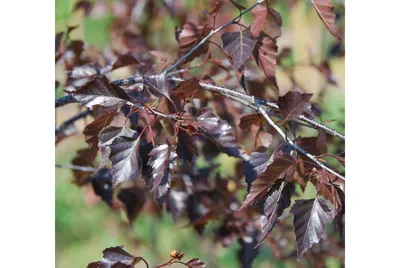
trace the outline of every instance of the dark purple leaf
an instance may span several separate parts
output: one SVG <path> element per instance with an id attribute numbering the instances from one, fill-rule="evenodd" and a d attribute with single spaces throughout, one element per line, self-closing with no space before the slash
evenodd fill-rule
<path id="1" fill-rule="evenodd" d="M 149 163 L 152 169 L 150 180 L 148 183 L 148 187 L 150 192 L 156 199 L 161 205 L 163 197 L 167 194 L 171 184 L 171 177 L 173 176 L 174 168 L 176 157 L 176 153 L 168 142 L 153 148 L 149 155 L 150 156 Z"/>
<path id="2" fill-rule="evenodd" d="M 186 263 L 187 266 L 191 268 L 207 268 L 207 265 L 202 261 L 197 258 L 194 258 L 192 259 L 187 262 Z"/>
<path id="3" fill-rule="evenodd" d="M 252 183 L 266 168 L 270 156 L 268 154 L 260 152 L 254 152 L 250 154 L 250 156 L 249 160 L 245 161 L 244 166 L 244 173 L 246 182 L 248 186 L 248 190 L 249 192 Z"/>
<path id="4" fill-rule="evenodd" d="M 143 76 L 143 84 L 145 84 L 148 88 L 150 92 L 150 93 L 157 97 L 167 97 L 172 103 L 172 101 L 169 96 L 170 82 L 167 77 L 166 75 L 150 75 L 148 76 Z"/>
<path id="5" fill-rule="evenodd" d="M 118 137 L 122 136 L 129 137 L 133 137 L 136 135 L 136 131 L 133 130 L 129 128 L 123 127 L 124 128 L 120 127 L 110 126 L 105 128 L 99 133 L 98 138 L 98 148 L 99 146 L 101 153 L 102 151 L 102 157 L 101 162 L 99 166 L 99 169 L 104 167 L 108 164 L 110 160 L 109 158 L 111 151 L 110 145 L 111 145 L 114 140 Z"/>
<path id="6" fill-rule="evenodd" d="M 118 110 L 129 100 L 129 96 L 125 92 L 123 89 L 116 85 L 109 83 L 106 77 L 102 76 L 100 77 L 95 77 L 94 79 L 75 91 L 67 92 L 75 98 L 82 104 L 89 108 L 93 108 L 93 106 L 98 105 L 102 107 L 114 108 Z"/>
<path id="7" fill-rule="evenodd" d="M 140 140 L 136 137 L 132 138 L 132 137 L 119 136 L 113 140 L 110 146 L 111 151 L 109 157 L 112 163 L 111 170 L 113 178 L 113 187 L 125 181 L 130 180 L 134 180 L 140 177 L 142 164 L 139 155 Z"/>
<path id="8" fill-rule="evenodd" d="M 315 244 L 318 244 L 322 236 L 325 232 L 325 225 L 333 221 L 333 212 L 330 204 L 323 197 L 317 197 L 319 198 L 304 200 L 296 200 L 290 212 L 294 215 L 294 225 L 296 237 L 297 255 L 297 259 L 300 260 L 301 256 L 310 248 Z"/>
<path id="9" fill-rule="evenodd" d="M 88 267 L 93 268 L 102 268 L 123 267 L 133 267 L 136 261 L 135 257 L 124 250 L 123 251 L 123 246 L 118 246 L 116 247 L 112 247 L 108 248 L 103 251 L 103 257 L 101 261 L 89 264 Z M 126 266 L 114 266 L 118 263 L 124 265 Z"/>
<path id="10" fill-rule="evenodd" d="M 189 135 L 188 133 L 179 130 L 178 135 L 178 140 L 177 147 L 176 151 L 179 158 L 183 160 L 187 161 L 192 164 L 194 154 L 197 154 L 196 140 L 196 136 Z"/>
<path id="11" fill-rule="evenodd" d="M 197 122 L 202 130 L 202 134 L 210 138 L 219 145 L 221 151 L 229 155 L 230 156 L 239 157 L 241 153 L 241 150 L 237 143 L 235 135 L 233 134 L 231 126 L 225 121 L 217 117 L 213 112 L 211 108 L 207 107 L 201 110 L 201 115 L 197 118 Z"/>
<path id="12" fill-rule="evenodd" d="M 275 181 L 279 179 L 282 174 L 289 171 L 293 168 L 295 164 L 295 159 L 291 155 L 278 152 L 273 155 L 269 160 L 266 168 L 257 178 L 251 185 L 250 191 L 247 195 L 240 209 L 242 210 L 246 208 L 259 201 L 267 195 L 269 190 L 275 182 Z"/>
<path id="13" fill-rule="evenodd" d="M 258 247 L 262 243 L 274 226 L 278 217 L 282 215 L 283 211 L 290 206 L 290 201 L 291 197 L 295 190 L 294 184 L 285 182 L 282 182 L 277 190 L 270 193 L 266 199 L 263 205 L 263 214 L 260 218 L 261 226 L 261 230 L 262 232 L 257 245 Z"/>
<path id="14" fill-rule="evenodd" d="M 80 66 L 78 66 L 72 69 L 72 71 L 68 72 L 69 76 L 72 78 L 76 79 L 89 78 L 95 76 L 99 76 L 103 67 L 100 64 L 96 63 L 90 63 Z"/>
<path id="15" fill-rule="evenodd" d="M 221 37 L 223 49 L 231 58 L 235 67 L 238 69 L 244 69 L 246 63 L 251 56 L 254 48 L 256 44 L 256 41 L 252 35 L 250 29 L 248 28 L 243 31 L 235 32 L 224 32 Z"/>
<path id="16" fill-rule="evenodd" d="M 280 96 L 278 99 L 278 104 L 281 111 L 286 120 L 288 120 L 297 116 L 305 112 L 307 113 L 311 113 L 311 105 L 309 101 L 310 101 L 312 94 L 309 94 L 301 93 L 297 91 L 288 91 L 284 96 Z"/>
<path id="17" fill-rule="evenodd" d="M 145 202 L 145 194 L 143 190 L 142 189 L 134 188 L 126 188 L 128 189 L 123 189 L 119 192 L 118 197 L 119 200 L 124 204 L 127 216 L 130 223 L 132 224 L 136 218 L 143 207 Z"/>
<path id="18" fill-rule="evenodd" d="M 259 232 L 258 231 L 254 226 L 250 225 L 246 227 L 246 237 L 244 238 L 239 238 L 238 241 L 240 245 L 240 249 L 238 251 L 238 256 L 241 264 L 241 268 L 253 268 L 252 263 L 255 258 L 259 252 L 259 248 L 256 248 L 257 238 Z"/>
<path id="19" fill-rule="evenodd" d="M 92 186 L 95 192 L 108 206 L 112 207 L 113 194 L 112 181 L 112 177 L 110 169 L 104 168 L 105 169 L 100 169 L 94 176 L 91 180 Z"/>

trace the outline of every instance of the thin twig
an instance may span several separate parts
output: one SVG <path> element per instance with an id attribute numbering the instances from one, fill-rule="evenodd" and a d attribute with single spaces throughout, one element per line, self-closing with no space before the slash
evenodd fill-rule
<path id="1" fill-rule="evenodd" d="M 266 112 L 264 108 L 258 105 L 257 104 L 259 112 L 265 117 L 269 124 L 275 128 L 275 129 L 284 139 L 288 141 L 291 146 L 296 150 L 307 157 L 319 166 L 327 171 L 344 180 L 346 179 L 341 175 L 323 164 L 318 160 L 317 161 L 316 157 L 307 152 L 303 149 L 296 145 L 294 142 L 287 138 L 287 137 L 284 133 L 274 122 L 269 116 Z"/>
<path id="2" fill-rule="evenodd" d="M 71 125 L 76 121 L 82 118 L 86 118 L 85 117 L 90 114 L 90 110 L 86 110 L 86 111 L 81 112 L 76 115 L 70 119 L 66 121 L 61 125 L 57 127 L 56 126 L 55 132 L 55 136 L 57 136 L 70 125 Z"/>
<path id="3" fill-rule="evenodd" d="M 74 103 L 78 102 L 73 96 L 69 95 L 66 95 L 60 98 L 55 101 L 55 108 L 57 108 L 65 105 L 70 103 Z"/>
<path id="4" fill-rule="evenodd" d="M 248 95 L 248 94 L 235 90 L 224 87 L 214 85 L 200 81 L 199 85 L 203 88 L 210 91 L 229 97 L 227 96 L 237 97 L 233 100 L 241 99 L 250 103 L 257 103 L 267 107 L 279 110 L 278 104 L 263 99 Z M 339 138 L 345 140 L 345 136 L 337 131 L 327 126 L 307 117 L 303 115 L 300 115 L 296 118 L 310 125 L 314 128 L 323 130 L 331 135 Z M 113 81 L 112 83 L 119 85 L 126 85 L 134 83 L 143 83 L 143 77 L 130 77 L 130 78 Z M 182 82 L 186 80 L 184 79 L 172 76 L 169 76 L 168 79 L 175 82 Z"/>
<path id="5" fill-rule="evenodd" d="M 139 259 L 145 263 L 147 268 L 149 268 L 150 267 L 146 260 L 144 258 L 140 257 L 135 257 L 135 258 Z"/>
<path id="6" fill-rule="evenodd" d="M 222 30 L 228 26 L 237 22 L 235 21 L 242 16 L 244 14 L 251 10 L 258 5 L 263 2 L 265 1 L 263 0 L 258 0 L 258 1 L 246 9 L 240 12 L 240 14 L 238 15 L 230 21 L 216 29 L 214 29 L 204 38 L 195 46 L 178 60 L 175 64 L 166 69 L 165 73 L 167 74 L 177 67 L 178 66 L 183 62 L 195 51 L 209 39 L 216 33 Z"/>
<path id="7" fill-rule="evenodd" d="M 55 167 L 60 168 L 64 168 L 76 170 L 80 171 L 91 172 L 95 172 L 97 169 L 93 167 L 84 166 L 80 166 L 68 164 L 55 164 Z"/>

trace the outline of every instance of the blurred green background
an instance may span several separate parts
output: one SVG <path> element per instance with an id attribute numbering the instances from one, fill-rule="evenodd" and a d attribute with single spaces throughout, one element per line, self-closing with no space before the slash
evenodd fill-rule
<path id="1" fill-rule="evenodd" d="M 126 250 L 135 255 L 144 257 L 152 267 L 168 260 L 170 250 L 179 249 L 189 257 L 197 257 L 205 261 L 211 267 L 238 267 L 236 252 L 239 246 L 236 242 L 231 248 L 224 248 L 219 244 L 214 244 L 212 238 L 202 239 L 190 228 L 173 224 L 171 216 L 165 213 L 160 220 L 147 213 L 141 213 L 132 226 L 128 226 L 127 219 L 122 211 L 118 212 L 113 211 L 95 197 L 93 193 L 88 193 L 89 189 L 84 187 L 80 188 L 71 183 L 72 171 L 65 169 L 57 169 L 55 174 L 56 184 L 56 267 L 62 268 L 71 267 L 85 267 L 90 262 L 100 260 L 103 249 L 111 246 L 124 245 Z M 283 35 L 279 40 L 278 46 L 290 45 L 293 49 L 293 61 L 301 62 L 307 58 L 311 49 L 314 60 L 319 60 L 325 58 L 334 39 L 329 34 L 308 1 L 299 1 L 289 10 L 284 0 L 275 2 L 274 6 L 283 16 Z M 323 79 L 313 68 L 299 68 L 295 74 L 309 92 L 318 94 L 322 87 L 326 89 L 321 106 L 324 112 L 320 117 L 324 120 L 335 120 L 330 126 L 344 132 L 344 56 L 330 60 L 332 70 L 337 82 L 337 86 L 325 85 Z M 72 13 L 77 0 L 56 0 L 55 20 L 56 32 L 65 31 L 68 25 L 80 25 L 71 34 L 71 39 L 80 39 L 97 48 L 104 49 L 110 41 L 108 27 L 113 18 L 111 11 L 100 18 L 85 17 L 82 10 Z M 55 151 L 56 163 L 70 163 L 77 149 L 87 147 L 82 135 L 68 138 L 58 144 Z M 297 267 L 295 262 L 288 263 L 275 260 L 271 250 L 263 246 L 254 263 L 254 267 Z M 175 20 L 167 19 L 158 26 L 159 37 L 171 46 L 176 45 L 174 38 Z M 62 122 L 78 112 L 78 105 L 68 105 L 57 110 L 57 122 Z M 221 158 L 224 173 L 228 176 L 233 169 L 228 157 Z M 278 69 L 277 76 L 280 88 L 287 88 L 287 78 Z M 314 186 L 309 186 L 304 194 L 306 198 L 314 198 L 316 193 Z M 327 258 L 326 267 L 340 267 L 335 259 Z M 207 1 L 184 1 L 186 5 L 194 6 Z M 76 124 L 80 132 L 84 125 L 82 121 Z M 247 6 L 254 1 L 237 1 Z M 162 49 L 160 43 L 154 40 L 154 46 Z M 236 9 L 232 6 L 232 14 L 237 13 Z M 56 69 L 56 76 L 61 76 L 60 71 Z M 63 94 L 59 88 L 57 95 Z M 103 3 L 117 2 L 108 0 Z M 140 263 L 137 267 L 146 267 Z M 160 1 L 153 1 L 161 6 Z"/>

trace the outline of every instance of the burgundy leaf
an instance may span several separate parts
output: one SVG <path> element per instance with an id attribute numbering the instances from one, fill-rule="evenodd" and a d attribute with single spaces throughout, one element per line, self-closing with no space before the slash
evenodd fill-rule
<path id="1" fill-rule="evenodd" d="M 262 33 L 261 32 L 261 36 L 255 47 L 253 51 L 253 56 L 259 68 L 263 71 L 267 78 L 270 83 L 274 86 L 274 90 L 278 92 L 278 87 L 276 79 L 276 60 L 278 52 L 278 48 L 275 41 L 271 40 L 269 37 Z"/>
<path id="2" fill-rule="evenodd" d="M 163 144 L 153 148 L 149 155 L 150 156 L 149 163 L 152 169 L 150 181 L 148 184 L 149 190 L 150 192 L 157 200 L 163 198 L 167 193 L 170 187 L 171 183 L 171 178 L 173 174 L 176 157 L 176 152 L 172 150 L 171 144 L 167 143 Z"/>
<path id="3" fill-rule="evenodd" d="M 113 140 L 110 146 L 111 151 L 109 157 L 112 163 L 111 170 L 113 178 L 113 187 L 125 181 L 130 180 L 134 180 L 139 177 L 140 177 L 142 164 L 139 155 L 139 148 L 140 140 L 136 137 L 133 138 L 131 137 L 120 136 Z"/>
<path id="4" fill-rule="evenodd" d="M 142 189 L 134 188 L 129 188 L 125 189 L 121 189 L 121 190 L 118 195 L 118 199 L 124 204 L 128 220 L 132 224 L 142 209 L 145 203 L 145 194 L 143 190 Z"/>
<path id="5" fill-rule="evenodd" d="M 100 268 L 122 267 L 132 267 L 136 260 L 134 256 L 123 250 L 123 246 L 118 246 L 116 247 L 112 247 L 108 248 L 103 251 L 103 257 L 101 261 L 100 262 L 90 263 L 87 267 Z M 114 266 L 117 264 L 122 264 L 122 266 Z"/>
<path id="6" fill-rule="evenodd" d="M 251 186 L 250 191 L 247 195 L 240 209 L 242 210 L 246 208 L 259 201 L 267 195 L 269 190 L 272 186 L 280 177 L 284 172 L 290 171 L 290 169 L 294 167 L 295 163 L 296 163 L 294 158 L 288 154 L 286 154 L 279 152 L 273 155 L 268 161 L 266 169 L 252 182 Z"/>
<path id="7" fill-rule="evenodd" d="M 311 0 L 312 3 L 318 15 L 323 22 L 330 33 L 335 37 L 340 40 L 341 40 L 341 38 L 338 34 L 335 28 L 335 24 L 336 16 L 334 11 L 334 7 L 331 2 L 331 0 Z"/>
<path id="8" fill-rule="evenodd" d="M 228 0 L 240 11 L 246 9 L 246 8 L 239 4 L 234 0 Z"/>
<path id="9" fill-rule="evenodd" d="M 247 30 L 236 32 L 224 32 L 221 37 L 222 41 L 222 45 L 224 50 L 231 58 L 235 67 L 239 69 L 244 69 L 246 63 L 251 56 L 256 43 L 256 41 L 252 35 L 249 28 L 245 29 Z"/>
<path id="10" fill-rule="evenodd" d="M 110 207 L 112 207 L 113 203 L 113 194 L 112 181 L 112 177 L 110 169 L 106 168 L 102 169 L 100 169 L 91 179 L 92 186 L 97 196 L 98 196 Z"/>
<path id="11" fill-rule="evenodd" d="M 239 127 L 244 131 L 248 131 L 250 130 L 252 125 L 259 127 L 261 126 L 261 116 L 258 114 L 251 114 L 243 116 L 242 116 L 240 120 Z"/>
<path id="12" fill-rule="evenodd" d="M 248 190 L 249 192 L 252 182 L 262 173 L 263 173 L 266 168 L 270 157 L 268 154 L 259 152 L 254 152 L 250 154 L 250 158 L 244 164 L 244 173 L 246 182 L 248 186 Z"/>
<path id="13" fill-rule="evenodd" d="M 197 91 L 201 88 L 199 84 L 200 81 L 195 77 L 191 77 L 191 78 L 179 83 L 172 91 L 179 96 L 184 99 L 187 98 L 192 98 Z"/>
<path id="14" fill-rule="evenodd" d="M 197 258 L 194 258 L 192 259 L 187 262 L 186 263 L 187 266 L 191 268 L 207 268 L 207 265 L 202 261 Z"/>
<path id="15" fill-rule="evenodd" d="M 74 165 L 79 166 L 85 166 L 94 167 L 93 162 L 95 158 L 96 154 L 89 148 L 84 148 L 86 149 L 81 149 L 77 151 L 76 156 L 72 159 L 71 163 Z M 77 170 L 73 169 L 72 171 L 74 176 L 73 183 L 74 183 L 80 186 L 85 184 L 90 176 L 94 173 L 93 172 Z"/>
<path id="16" fill-rule="evenodd" d="M 60 47 L 62 38 L 64 33 L 65 32 L 60 32 L 56 34 L 55 41 L 55 53 L 57 54 L 58 51 Z"/>
<path id="17" fill-rule="evenodd" d="M 273 39 L 275 39 L 281 35 L 282 19 L 279 13 L 272 8 L 268 7 L 268 5 L 263 3 L 259 5 L 252 9 L 254 20 L 251 26 L 251 31 L 254 37 L 259 37 L 260 33 L 263 32 Z"/>
<path id="18" fill-rule="evenodd" d="M 188 163 L 192 163 L 193 158 L 194 154 L 197 154 L 196 140 L 196 136 L 189 135 L 189 134 L 180 130 L 178 133 L 178 138 L 177 149 L 176 149 L 178 157 L 183 160 L 190 162 Z"/>
<path id="19" fill-rule="evenodd" d="M 198 26 L 192 22 L 188 22 L 184 25 L 182 30 L 176 32 L 176 36 L 179 43 L 179 47 L 182 54 L 186 54 L 188 52 L 204 38 L 211 30 L 211 26 L 207 25 L 208 26 Z M 210 43 L 206 42 L 200 46 L 197 50 L 190 55 L 187 59 L 188 62 L 201 55 L 207 53 Z"/>
<path id="20" fill-rule="evenodd" d="M 269 195 L 266 199 L 263 206 L 263 215 L 260 216 L 261 230 L 262 232 L 257 245 L 258 247 L 262 243 L 274 226 L 278 217 L 282 215 L 283 211 L 290 206 L 290 200 L 295 190 L 294 184 L 285 182 L 282 182 L 277 190 L 273 191 Z"/>
<path id="21" fill-rule="evenodd" d="M 199 125 L 203 135 L 209 137 L 218 144 L 222 152 L 226 153 L 230 156 L 239 157 L 241 153 L 241 150 L 237 143 L 235 135 L 233 134 L 231 126 L 225 121 L 217 117 L 213 112 L 211 108 L 207 107 L 201 110 L 201 115 L 197 117 L 197 122 Z"/>
<path id="22" fill-rule="evenodd" d="M 285 121 L 295 117 L 305 112 L 310 113 L 311 113 L 311 105 L 309 101 L 310 101 L 312 94 L 308 94 L 302 93 L 295 91 L 288 91 L 284 96 L 280 96 L 278 99 L 278 105 L 281 110 L 282 113 L 285 118 Z"/>
<path id="23" fill-rule="evenodd" d="M 304 200 L 296 200 L 290 212 L 294 215 L 294 221 L 293 221 L 296 237 L 297 257 L 298 261 L 304 253 L 315 244 L 318 244 L 322 236 L 325 232 L 325 225 L 333 221 L 333 212 L 330 204 L 323 197 L 317 197 L 319 198 Z"/>
<path id="24" fill-rule="evenodd" d="M 102 116 L 96 119 L 85 127 L 83 131 L 84 137 L 85 135 L 85 140 L 88 144 L 91 149 L 95 152 L 97 152 L 99 147 L 98 146 L 98 138 L 99 134 L 105 127 L 109 125 L 112 119 L 113 115 L 114 114 L 110 113 Z"/>
<path id="25" fill-rule="evenodd" d="M 106 77 L 103 76 L 99 77 L 97 75 L 94 79 L 75 91 L 67 92 L 75 98 L 82 104 L 89 108 L 93 108 L 93 106 L 98 105 L 102 107 L 110 107 L 115 108 L 118 110 L 129 100 L 129 96 L 125 92 L 123 89 L 116 85 L 109 83 Z"/>
<path id="26" fill-rule="evenodd" d="M 99 76 L 103 67 L 100 64 L 96 63 L 91 63 L 80 66 L 78 66 L 74 68 L 68 73 L 71 78 L 78 79 L 87 78 L 95 76 Z"/>
<path id="27" fill-rule="evenodd" d="M 164 96 L 168 98 L 172 103 L 172 101 L 169 96 L 170 82 L 167 77 L 166 75 L 153 75 L 149 76 L 143 76 L 143 82 L 148 88 L 150 92 L 150 93 L 157 97 L 162 97 Z"/>
<path id="28" fill-rule="evenodd" d="M 120 136 L 130 137 L 134 137 L 136 135 L 136 131 L 133 130 L 129 128 L 123 127 L 124 128 L 120 127 L 110 126 L 105 128 L 99 133 L 98 138 L 98 148 L 99 146 L 101 153 L 102 151 L 102 157 L 101 162 L 98 168 L 100 169 L 106 166 L 110 160 L 109 158 L 111 151 L 111 150 L 110 146 L 115 139 Z"/>
<path id="29" fill-rule="evenodd" d="M 128 53 L 123 54 L 119 54 L 115 60 L 111 65 L 107 66 L 101 70 L 101 73 L 104 74 L 112 71 L 119 68 L 124 67 L 131 65 L 139 65 L 140 63 L 135 57 L 133 53 L 130 51 L 126 52 Z"/>

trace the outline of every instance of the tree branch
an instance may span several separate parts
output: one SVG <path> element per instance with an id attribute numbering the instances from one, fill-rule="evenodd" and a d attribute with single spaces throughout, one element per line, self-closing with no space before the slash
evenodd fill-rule
<path id="1" fill-rule="evenodd" d="M 263 0 L 258 0 L 252 5 L 246 9 L 240 12 L 241 13 L 227 23 L 221 26 L 216 29 L 214 29 L 204 38 L 196 45 L 189 51 L 184 55 L 174 64 L 168 68 L 166 69 L 165 74 L 167 74 L 177 67 L 178 66 L 192 54 L 196 50 L 216 33 L 222 30 L 228 26 L 237 22 L 235 21 L 241 17 L 241 16 L 249 11 L 250 11 L 255 7 L 261 3 L 265 1 Z"/>
<path id="2" fill-rule="evenodd" d="M 327 171 L 344 180 L 346 179 L 341 175 L 323 164 L 318 160 L 317 161 L 316 157 L 307 152 L 303 149 L 296 145 L 294 142 L 287 138 L 287 137 L 284 133 L 274 122 L 269 116 L 264 109 L 264 108 L 256 104 L 257 107 L 260 113 L 264 116 L 271 126 L 273 126 L 278 133 L 286 140 L 287 140 L 292 147 L 299 152 L 307 157 L 319 166 Z"/>
<path id="3" fill-rule="evenodd" d="M 84 166 L 80 166 L 68 164 L 55 164 L 55 167 L 60 168 L 64 168 L 76 170 L 80 171 L 91 172 L 95 172 L 97 169 L 93 167 Z"/>
<path id="4" fill-rule="evenodd" d="M 90 114 L 90 110 L 86 110 L 86 111 L 81 112 L 76 115 L 70 119 L 66 121 L 61 125 L 57 127 L 56 126 L 55 132 L 55 136 L 57 136 L 70 125 L 74 123 L 76 121 L 82 118 L 84 118 L 88 115 Z"/>
<path id="5" fill-rule="evenodd" d="M 206 83 L 200 81 L 199 85 L 203 88 L 210 91 L 223 95 L 227 97 L 236 97 L 232 99 L 236 101 L 239 99 L 246 101 L 255 105 L 255 102 L 264 106 L 275 109 L 279 110 L 278 104 L 259 98 L 255 97 L 239 91 L 227 88 Z M 327 126 L 307 117 L 303 115 L 300 115 L 296 118 L 310 125 L 316 129 L 321 129 L 331 135 L 339 138 L 345 140 L 345 136 L 337 131 Z M 119 85 L 125 85 L 135 83 L 143 83 L 143 77 L 131 77 L 131 78 L 113 81 L 112 83 Z M 172 76 L 169 76 L 168 79 L 175 82 L 181 82 L 185 81 L 184 79 Z M 253 109 L 258 110 L 254 105 Z"/>
<path id="6" fill-rule="evenodd" d="M 60 98 L 55 101 L 55 108 L 57 108 L 65 105 L 70 103 L 74 103 L 78 102 L 73 96 L 69 95 L 66 95 Z"/>

